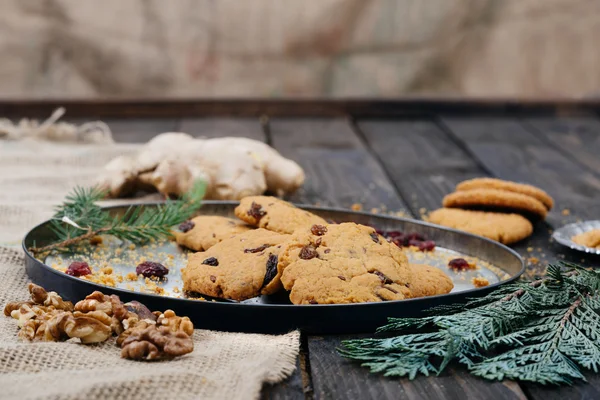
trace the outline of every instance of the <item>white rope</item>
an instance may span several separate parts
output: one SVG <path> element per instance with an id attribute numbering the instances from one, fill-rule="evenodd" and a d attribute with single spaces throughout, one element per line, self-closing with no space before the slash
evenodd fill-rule
<path id="1" fill-rule="evenodd" d="M 45 120 L 40 124 L 37 120 L 27 119 L 22 119 L 16 124 L 7 118 L 0 119 L 0 139 L 11 140 L 22 140 L 27 139 L 69 142 L 100 143 L 114 143 L 110 127 L 105 123 L 101 121 L 88 122 L 78 126 L 74 124 L 65 122 L 57 122 L 65 113 L 65 109 L 61 107 L 53 112 L 50 117 Z"/>

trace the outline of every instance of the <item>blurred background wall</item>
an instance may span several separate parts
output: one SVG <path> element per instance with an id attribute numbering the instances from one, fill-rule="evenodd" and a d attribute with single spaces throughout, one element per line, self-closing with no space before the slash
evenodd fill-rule
<path id="1" fill-rule="evenodd" d="M 421 94 L 432 95 L 542 97 L 580 97 L 600 92 L 600 0 L 101 0 L 0 0 L 0 98 L 177 97 L 208 97 L 351 96 L 384 97 Z"/>

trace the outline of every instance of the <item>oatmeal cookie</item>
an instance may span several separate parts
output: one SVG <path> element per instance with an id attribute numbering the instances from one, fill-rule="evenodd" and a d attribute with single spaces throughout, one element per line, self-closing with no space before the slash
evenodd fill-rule
<path id="1" fill-rule="evenodd" d="M 464 181 L 457 185 L 456 191 L 463 191 L 475 189 L 494 189 L 503 190 L 530 196 L 540 201 L 548 210 L 552 209 L 554 202 L 551 196 L 541 189 L 531 185 L 518 183 L 494 178 L 477 178 Z"/>
<path id="2" fill-rule="evenodd" d="M 238 218 L 251 225 L 281 233 L 293 233 L 296 229 L 317 224 L 326 224 L 325 220 L 307 211 L 298 208 L 289 203 L 274 197 L 262 196 L 251 196 L 241 200 L 240 205 L 236 207 L 235 214 Z"/>
<path id="3" fill-rule="evenodd" d="M 324 304 L 370 302 L 376 302 L 390 300 L 400 300 L 410 297 L 409 285 L 411 277 L 407 259 L 402 250 L 376 233 L 373 228 L 351 223 L 324 225 L 317 224 L 299 230 L 292 235 L 292 239 L 286 244 L 280 258 L 279 270 L 284 288 L 290 291 L 290 300 L 295 304 Z"/>
<path id="4" fill-rule="evenodd" d="M 289 235 L 284 235 L 262 229 L 257 229 L 242 233 L 216 244 L 206 251 L 193 254 L 189 257 L 187 266 L 182 271 L 183 285 L 184 290 L 203 294 L 214 297 L 231 299 L 240 301 L 263 294 L 270 294 L 278 290 L 281 286 L 278 276 L 278 259 L 283 243 L 288 240 Z"/>
<path id="5" fill-rule="evenodd" d="M 441 208 L 430 213 L 428 217 L 428 221 L 436 224 L 445 226 L 486 237 L 504 244 L 511 244 L 529 237 L 533 231 L 533 227 L 530 221 L 518 214 L 509 214 L 490 212 L 445 208 Z"/>
<path id="6" fill-rule="evenodd" d="M 413 264 L 409 264 L 412 278 L 410 285 L 411 297 L 414 298 L 446 294 L 452 290 L 454 286 L 452 280 L 441 270 L 435 267 L 424 264 Z"/>
<path id="7" fill-rule="evenodd" d="M 252 228 L 240 221 L 220 216 L 199 216 L 183 223 L 179 227 L 179 231 L 175 231 L 175 237 L 178 244 L 195 251 L 203 251 L 208 249 L 218 243 L 233 236 L 247 231 Z"/>
<path id="8" fill-rule="evenodd" d="M 570 239 L 576 243 L 583 246 L 593 248 L 600 248 L 600 229 L 595 229 L 590 231 L 588 231 L 574 236 Z"/>
<path id="9" fill-rule="evenodd" d="M 530 196 L 518 193 L 495 189 L 474 189 L 472 190 L 458 191 L 445 196 L 443 200 L 443 206 L 451 208 L 473 208 L 489 210 L 508 210 L 528 215 L 534 218 L 538 218 L 545 219 L 547 212 L 546 206 L 538 200 Z"/>

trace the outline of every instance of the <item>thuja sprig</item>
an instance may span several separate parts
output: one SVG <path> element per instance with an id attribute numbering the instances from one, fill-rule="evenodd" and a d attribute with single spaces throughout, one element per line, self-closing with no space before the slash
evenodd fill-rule
<path id="1" fill-rule="evenodd" d="M 152 207 L 133 206 L 121 215 L 114 215 L 108 210 L 102 208 L 95 203 L 104 197 L 104 193 L 96 188 L 75 188 L 72 193 L 67 196 L 64 203 L 56 208 L 56 212 L 51 221 L 50 229 L 55 233 L 56 242 L 43 247 L 33 247 L 28 250 L 37 253 L 45 253 L 50 251 L 67 249 L 71 246 L 102 234 L 111 236 L 137 244 L 142 244 L 150 240 L 170 237 L 172 227 L 190 218 L 200 206 L 205 193 L 205 182 L 198 181 L 180 200 L 167 200 L 165 204 Z"/>
<path id="2" fill-rule="evenodd" d="M 581 370 L 586 369 L 597 372 L 600 367 L 600 316 L 596 310 L 600 309 L 600 274 L 572 264 L 549 265 L 546 277 L 529 283 L 517 283 L 503 286 L 485 297 L 469 301 L 466 305 L 432 309 L 432 315 L 424 318 L 389 318 L 389 324 L 377 330 L 387 337 L 344 341 L 339 353 L 348 358 L 359 361 L 372 372 L 392 376 L 406 376 L 412 379 L 419 375 L 439 374 L 452 362 L 463 364 L 473 375 L 492 380 L 510 379 L 548 384 L 571 384 L 577 380 L 586 380 Z"/>

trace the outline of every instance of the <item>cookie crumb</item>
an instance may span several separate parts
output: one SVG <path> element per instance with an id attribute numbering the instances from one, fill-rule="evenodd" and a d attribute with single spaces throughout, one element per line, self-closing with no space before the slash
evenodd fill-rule
<path id="1" fill-rule="evenodd" d="M 527 259 L 530 264 L 537 264 L 541 261 L 536 257 L 530 257 Z"/>
<path id="2" fill-rule="evenodd" d="M 351 205 L 351 209 L 354 211 L 361 211 L 363 209 L 363 205 L 359 203 L 355 203 Z"/>
<path id="3" fill-rule="evenodd" d="M 532 247 L 527 247 L 527 252 L 531 252 L 529 253 L 533 252 L 534 248 Z"/>
<path id="4" fill-rule="evenodd" d="M 487 278 L 483 277 L 473 277 L 471 281 L 473 285 L 477 288 L 485 287 L 489 285 L 489 281 Z"/>
<path id="5" fill-rule="evenodd" d="M 562 211 L 562 215 L 565 216 L 569 216 L 571 213 L 569 209 L 563 209 Z"/>

